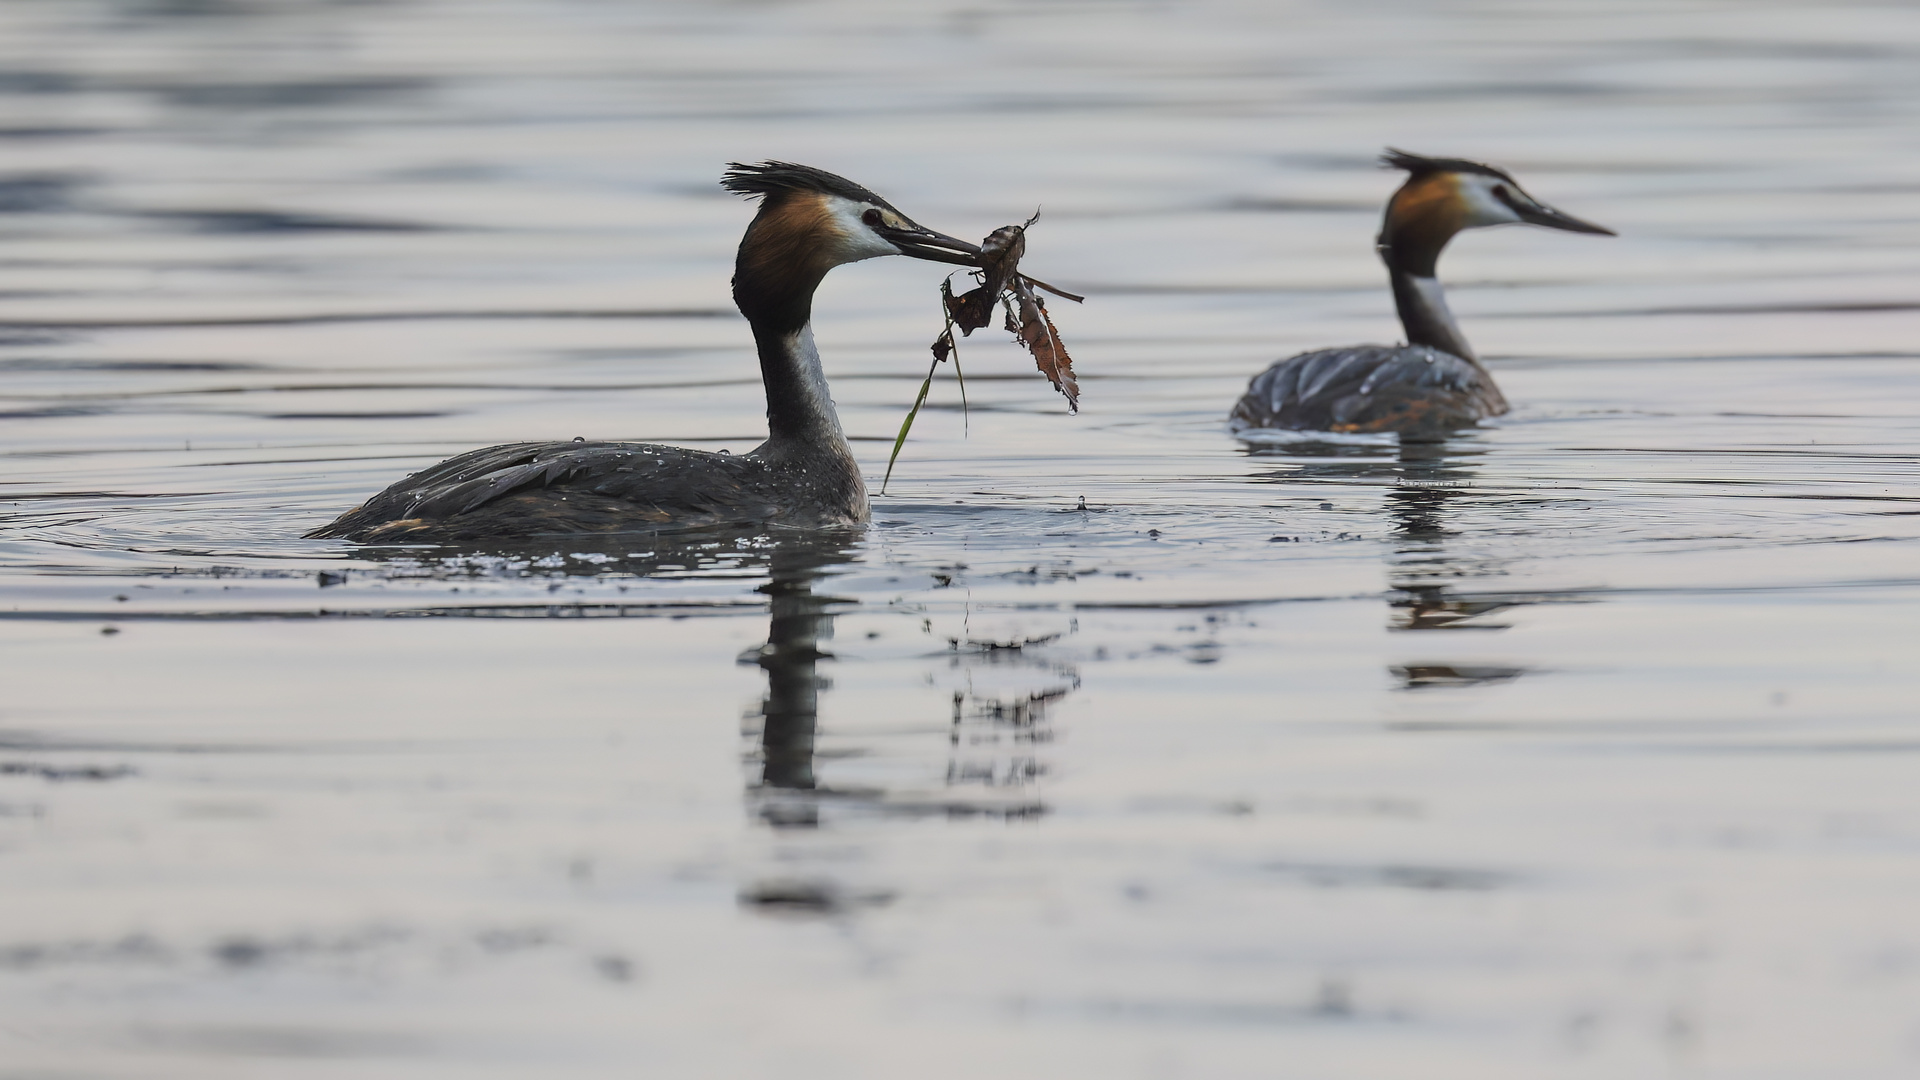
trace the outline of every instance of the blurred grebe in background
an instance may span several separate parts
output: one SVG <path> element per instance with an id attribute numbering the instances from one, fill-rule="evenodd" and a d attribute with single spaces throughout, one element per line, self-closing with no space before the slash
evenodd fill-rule
<path id="1" fill-rule="evenodd" d="M 978 265 L 978 246 L 923 228 L 872 192 L 837 175 L 784 161 L 730 166 L 720 183 L 728 190 L 762 200 L 738 250 L 732 293 L 754 334 L 767 400 L 769 440 L 742 457 L 658 444 L 584 441 L 510 444 L 471 451 L 409 476 L 308 536 L 376 543 L 511 541 L 560 534 L 650 531 L 664 527 L 770 524 L 807 527 L 860 523 L 870 516 L 866 488 L 837 417 L 810 328 L 812 297 L 827 272 L 838 265 L 895 253 L 964 266 Z"/>
<path id="2" fill-rule="evenodd" d="M 1364 345 L 1318 350 L 1279 361 L 1255 377 L 1229 416 L 1236 433 L 1264 429 L 1360 433 L 1395 432 L 1407 437 L 1434 438 L 1508 411 L 1507 402 L 1462 335 L 1449 310 L 1435 274 L 1438 256 L 1452 237 L 1465 229 L 1508 224 L 1528 224 L 1576 232 L 1615 236 L 1611 230 L 1567 215 L 1532 198 L 1504 170 L 1467 160 L 1429 158 L 1389 149 L 1381 161 L 1411 174 L 1388 203 L 1376 246 L 1387 268 L 1408 344 L 1400 346 Z"/>

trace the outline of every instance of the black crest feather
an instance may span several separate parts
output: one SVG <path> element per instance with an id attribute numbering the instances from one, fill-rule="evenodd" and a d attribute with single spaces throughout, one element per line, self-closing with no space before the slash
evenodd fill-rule
<path id="1" fill-rule="evenodd" d="M 1501 169 L 1488 165 L 1463 159 L 1436 158 L 1413 154 L 1388 147 L 1379 160 L 1384 167 L 1404 170 L 1416 176 L 1437 172 L 1474 173 L 1491 176 L 1517 183 L 1511 175 Z"/>
<path id="2" fill-rule="evenodd" d="M 836 195 L 857 201 L 891 206 L 870 190 L 840 176 L 810 166 L 780 161 L 764 161 L 754 164 L 730 163 L 720 182 L 724 189 L 743 195 L 776 198 L 794 192 L 814 192 Z"/>

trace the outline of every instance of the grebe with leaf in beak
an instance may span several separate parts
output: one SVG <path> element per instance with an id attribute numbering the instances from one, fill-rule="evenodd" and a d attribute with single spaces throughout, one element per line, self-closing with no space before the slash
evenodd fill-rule
<path id="1" fill-rule="evenodd" d="M 516 542 L 553 536 L 657 531 L 664 528 L 765 525 L 811 527 L 857 524 L 870 517 L 866 487 L 839 422 L 810 328 L 812 298 L 824 275 L 835 266 L 880 256 L 901 254 L 961 266 L 978 266 L 980 247 L 921 227 L 873 192 L 829 172 L 786 162 L 730 165 L 721 182 L 725 189 L 762 200 L 738 250 L 732 293 L 754 334 L 767 401 L 769 439 L 741 457 L 658 444 L 584 441 L 516 443 L 467 452 L 402 480 L 308 536 L 371 543 Z"/>

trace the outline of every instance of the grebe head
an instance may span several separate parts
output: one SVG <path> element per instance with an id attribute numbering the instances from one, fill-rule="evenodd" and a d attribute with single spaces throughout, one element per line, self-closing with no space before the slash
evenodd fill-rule
<path id="1" fill-rule="evenodd" d="M 1466 229 L 1511 224 L 1528 224 L 1581 233 L 1617 235 L 1611 230 L 1561 212 L 1529 196 L 1509 173 L 1490 165 L 1459 159 L 1430 158 L 1390 149 L 1380 159 L 1388 167 L 1406 170 L 1411 175 L 1389 201 L 1379 240 L 1382 257 L 1392 266 L 1416 277 L 1433 277 L 1439 253 L 1453 236 Z"/>
<path id="2" fill-rule="evenodd" d="M 762 244 L 789 244 L 805 247 L 809 257 L 830 266 L 885 255 L 900 254 L 968 266 L 977 266 L 981 252 L 978 246 L 920 226 L 872 191 L 837 175 L 805 165 L 772 161 L 749 165 L 731 163 L 722 180 L 722 187 L 740 194 L 762 197 L 761 211 L 749 233 L 762 232 Z"/>
<path id="3" fill-rule="evenodd" d="M 894 254 L 966 266 L 979 265 L 980 247 L 920 226 L 878 195 L 842 177 L 812 167 L 771 160 L 751 165 L 731 163 L 720 184 L 729 191 L 761 199 L 761 204 L 740 245 L 734 280 L 735 301 L 748 318 L 775 329 L 792 330 L 807 323 L 812 293 L 828 270 L 841 264 Z"/>

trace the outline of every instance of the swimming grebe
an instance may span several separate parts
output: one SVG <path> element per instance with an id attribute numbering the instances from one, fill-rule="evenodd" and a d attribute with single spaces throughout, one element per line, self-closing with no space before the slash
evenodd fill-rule
<path id="1" fill-rule="evenodd" d="M 729 165 L 721 186 L 762 201 L 739 246 L 732 292 L 755 337 L 766 394 L 769 440 L 742 457 L 657 444 L 584 441 L 510 444 L 471 451 L 409 476 L 308 536 L 376 543 L 515 541 L 559 534 L 612 533 L 675 527 L 766 524 L 811 527 L 864 522 L 870 516 L 866 487 L 839 423 L 810 329 L 811 299 L 827 271 L 838 265 L 895 253 L 964 266 L 978 265 L 978 246 L 923 228 L 866 188 L 819 169 L 783 162 Z"/>
<path id="2" fill-rule="evenodd" d="M 1531 198 L 1505 170 L 1465 160 L 1429 158 L 1389 149 L 1381 162 L 1411 174 L 1389 201 L 1376 247 L 1388 268 L 1396 305 L 1408 341 L 1404 346 L 1365 345 L 1314 351 L 1279 361 L 1255 377 L 1229 416 L 1235 432 L 1260 429 L 1348 432 L 1394 432 L 1418 438 L 1434 438 L 1508 411 L 1507 402 L 1458 329 L 1435 276 L 1437 258 L 1450 239 L 1464 229 L 1518 223 L 1585 233 L 1615 235 L 1611 230 L 1567 215 Z"/>

